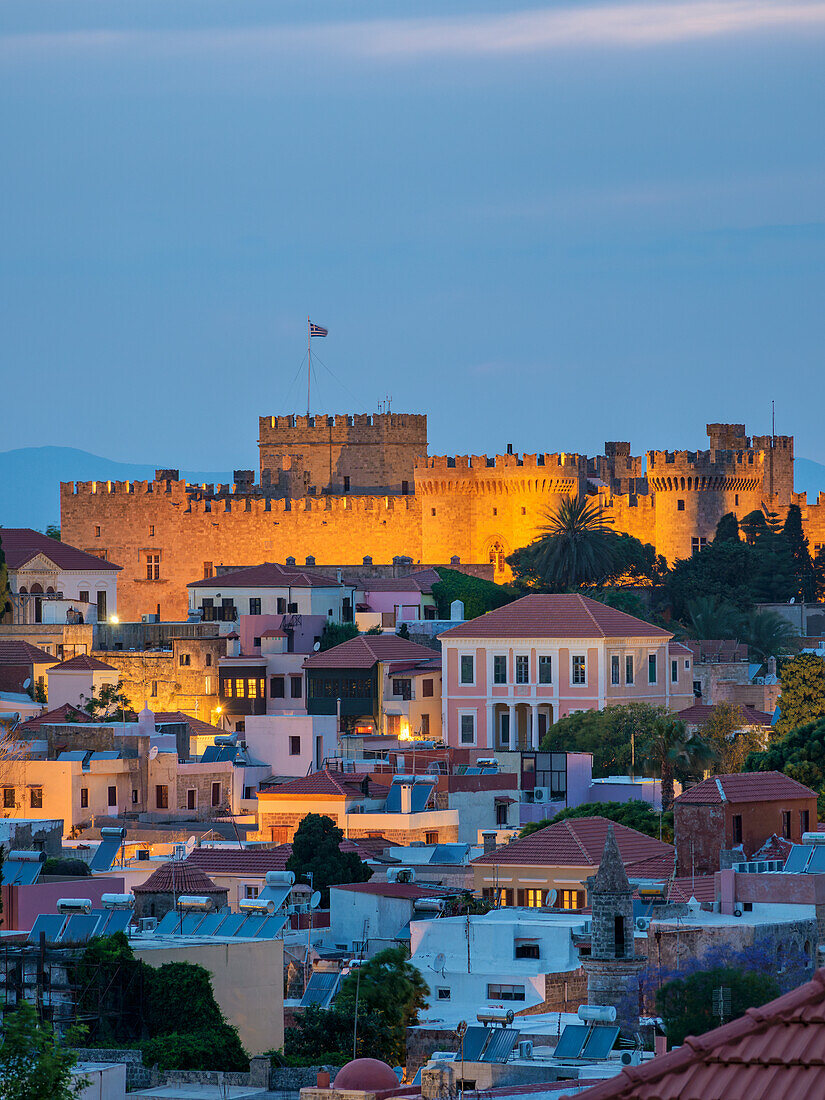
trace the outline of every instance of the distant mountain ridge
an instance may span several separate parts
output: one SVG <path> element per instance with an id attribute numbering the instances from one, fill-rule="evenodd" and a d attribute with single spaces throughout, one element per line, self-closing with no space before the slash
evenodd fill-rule
<path id="1" fill-rule="evenodd" d="M 59 525 L 59 485 L 60 481 L 119 480 L 146 480 L 154 477 L 155 465 L 117 462 L 82 450 L 68 447 L 46 446 L 21 448 L 0 452 L 0 527 L 31 527 L 42 531 L 49 524 Z M 815 502 L 819 493 L 825 491 L 825 464 L 798 457 L 795 461 L 795 486 L 798 492 L 807 492 L 809 502 Z M 196 483 L 230 483 L 233 475 L 230 470 L 206 472 L 180 469 L 181 477 Z"/>
<path id="2" fill-rule="evenodd" d="M 156 465 L 117 462 L 76 448 L 52 446 L 18 448 L 0 453 L 0 525 L 7 527 L 29 527 L 43 531 L 48 524 L 60 525 L 59 485 L 61 481 L 118 480 L 145 480 L 154 478 Z M 232 482 L 232 471 L 206 472 L 181 469 L 181 477 L 193 482 L 222 483 Z"/>

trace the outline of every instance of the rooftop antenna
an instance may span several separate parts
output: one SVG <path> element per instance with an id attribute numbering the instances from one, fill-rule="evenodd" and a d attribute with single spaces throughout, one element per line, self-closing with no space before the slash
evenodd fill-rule
<path id="1" fill-rule="evenodd" d="M 772 442 L 775 446 L 775 402 L 773 399 L 771 403 L 772 407 Z"/>

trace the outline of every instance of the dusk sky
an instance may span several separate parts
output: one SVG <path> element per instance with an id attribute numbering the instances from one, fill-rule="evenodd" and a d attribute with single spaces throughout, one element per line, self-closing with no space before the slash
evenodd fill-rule
<path id="1" fill-rule="evenodd" d="M 428 412 L 431 453 L 561 450 L 599 453 L 605 439 L 629 439 L 636 454 L 649 447 L 702 447 L 705 421 L 745 421 L 753 434 L 770 431 L 770 399 L 776 398 L 778 432 L 796 434 L 796 454 L 824 462 L 823 391 L 825 236 L 825 0 L 516 4 L 209 0 L 4 0 L 0 9 L 0 144 L 0 318 L 6 415 L 0 450 L 45 443 L 79 447 L 119 460 L 214 470 L 256 465 L 257 415 L 305 411 L 306 314 L 330 331 L 312 346 L 334 375 L 319 364 L 312 412 L 371 412 L 389 394 L 395 411 Z"/>

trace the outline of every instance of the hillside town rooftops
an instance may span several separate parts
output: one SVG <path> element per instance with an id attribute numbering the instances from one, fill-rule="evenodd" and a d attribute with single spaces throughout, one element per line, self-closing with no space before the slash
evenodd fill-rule
<path id="1" fill-rule="evenodd" d="M 675 804 L 711 804 L 789 800 L 816 798 L 816 792 L 778 771 L 763 772 L 747 772 L 713 776 L 689 788 L 675 799 Z"/>
<path id="2" fill-rule="evenodd" d="M 473 864 L 485 864 L 598 866 L 604 850 L 609 825 L 613 824 L 615 839 L 623 862 L 631 875 L 632 866 L 659 856 L 662 860 L 672 859 L 674 850 L 672 846 L 621 824 L 613 823 L 602 817 L 570 818 L 545 827 L 528 836 L 511 842 L 473 860 Z"/>
<path id="3" fill-rule="evenodd" d="M 672 633 L 599 602 L 577 594 L 532 594 L 451 628 L 440 635 L 441 639 L 512 637 L 552 638 L 557 637 L 592 638 L 641 637 L 665 640 L 672 638 Z"/>

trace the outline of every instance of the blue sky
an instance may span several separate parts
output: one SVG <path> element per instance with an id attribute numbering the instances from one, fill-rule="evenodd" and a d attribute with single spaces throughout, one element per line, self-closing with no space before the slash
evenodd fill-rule
<path id="1" fill-rule="evenodd" d="M 3 449 L 48 443 L 80 447 L 115 459 L 214 469 L 254 465 L 258 415 L 303 410 L 306 389 L 299 375 L 308 313 L 331 332 L 315 349 L 336 377 L 319 365 L 313 412 L 373 411 L 389 393 L 397 411 L 427 411 L 433 453 L 556 450 L 598 452 L 605 439 L 630 439 L 634 449 L 702 446 L 706 420 L 745 420 L 751 432 L 769 431 L 771 397 L 777 401 L 777 430 L 797 435 L 797 454 L 825 462 L 825 435 L 821 432 L 825 251 L 825 0 L 718 0 L 551 4 L 148 0 L 4 0 L 0 14 L 0 139 L 4 176 L 0 209 L 0 320 L 5 368 Z"/>

